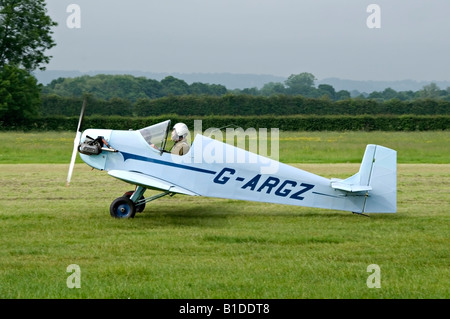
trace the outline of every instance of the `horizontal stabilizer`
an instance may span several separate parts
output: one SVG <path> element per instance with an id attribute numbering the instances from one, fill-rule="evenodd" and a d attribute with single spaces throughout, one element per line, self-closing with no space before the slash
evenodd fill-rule
<path id="1" fill-rule="evenodd" d="M 360 168 L 359 172 L 349 178 L 345 180 L 333 179 L 331 181 L 331 188 L 337 189 L 349 192 L 361 192 L 373 190 L 369 184 L 370 182 L 370 177 L 374 162 L 375 158 L 376 145 L 367 145 Z"/>
<path id="2" fill-rule="evenodd" d="M 342 190 L 348 192 L 361 192 L 373 190 L 371 186 L 367 186 L 355 184 L 351 184 L 347 183 L 344 181 L 332 181 L 331 186 L 334 189 Z"/>

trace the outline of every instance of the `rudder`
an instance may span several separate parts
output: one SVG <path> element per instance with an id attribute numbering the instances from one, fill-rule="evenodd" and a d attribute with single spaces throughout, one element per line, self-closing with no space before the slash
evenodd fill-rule
<path id="1" fill-rule="evenodd" d="M 360 169 L 360 180 L 361 184 L 365 183 L 372 188 L 368 193 L 361 212 L 369 213 L 373 212 L 384 213 L 395 213 L 397 209 L 397 151 L 378 145 L 368 145 Z"/>

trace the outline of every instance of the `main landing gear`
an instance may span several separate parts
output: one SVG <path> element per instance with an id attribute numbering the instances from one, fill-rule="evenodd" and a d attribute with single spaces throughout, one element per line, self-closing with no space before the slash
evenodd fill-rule
<path id="1" fill-rule="evenodd" d="M 136 190 L 127 192 L 121 197 L 118 198 L 113 201 L 110 206 L 110 215 L 115 218 L 134 218 L 135 214 L 141 212 L 145 209 L 146 203 L 162 197 L 172 193 L 170 191 L 166 191 L 162 193 L 146 198 L 143 195 L 146 190 L 145 187 L 137 186 Z"/>

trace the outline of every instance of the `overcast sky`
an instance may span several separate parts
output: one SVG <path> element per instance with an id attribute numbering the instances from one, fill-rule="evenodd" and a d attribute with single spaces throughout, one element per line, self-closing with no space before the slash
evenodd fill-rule
<path id="1" fill-rule="evenodd" d="M 450 80 L 450 0 L 208 0 L 46 0 L 49 15 L 59 24 L 54 30 L 54 38 L 58 46 L 47 52 L 54 57 L 47 66 L 48 70 L 108 71 L 117 70 L 137 70 L 146 72 L 271 74 L 285 77 L 303 72 L 310 72 L 320 79 L 331 77 L 356 80 Z M 66 12 L 69 4 L 77 4 L 81 10 L 80 17 L 81 28 L 68 28 L 67 19 L 73 12 Z M 367 19 L 376 11 L 366 12 L 369 4 L 378 4 L 380 11 L 380 20 L 368 20 L 379 23 L 380 28 L 368 28 Z"/>

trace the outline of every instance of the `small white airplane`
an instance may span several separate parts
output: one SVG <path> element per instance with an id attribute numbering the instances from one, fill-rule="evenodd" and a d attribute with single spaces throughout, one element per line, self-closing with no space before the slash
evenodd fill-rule
<path id="1" fill-rule="evenodd" d="M 367 145 L 359 171 L 347 179 L 329 179 L 314 174 L 247 151 L 202 135 L 197 134 L 187 154 L 181 156 L 172 154 L 165 149 L 171 125 L 169 120 L 138 130 L 87 129 L 82 134 L 80 130 L 84 114 L 85 102 L 80 117 L 66 185 L 70 183 L 77 151 L 84 162 L 95 169 L 107 171 L 111 176 L 136 186 L 134 191 L 128 192 L 113 201 L 109 208 L 111 216 L 117 218 L 133 218 L 137 212 L 143 212 L 146 203 L 167 195 L 181 194 L 185 195 L 223 198 L 312 207 L 347 211 L 367 216 L 365 213 L 395 213 L 397 204 L 397 151 L 378 145 Z M 162 190 L 159 194 L 146 198 L 144 194 L 147 189 Z M 276 171 L 263 169 L 276 166 Z"/>

